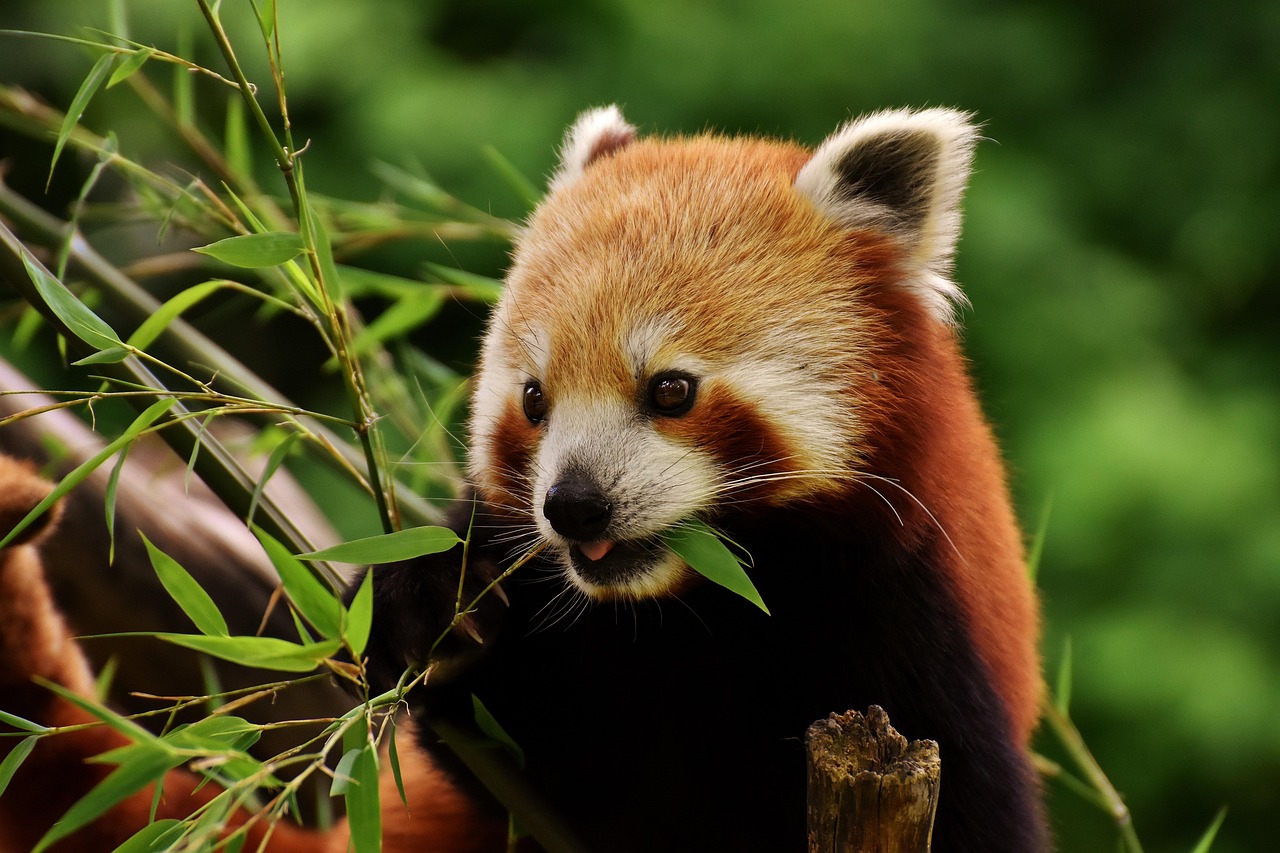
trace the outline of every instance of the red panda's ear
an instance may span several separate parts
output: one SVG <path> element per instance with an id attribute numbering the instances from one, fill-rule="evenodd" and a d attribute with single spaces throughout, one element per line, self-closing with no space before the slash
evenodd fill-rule
<path id="1" fill-rule="evenodd" d="M 562 189 L 576 182 L 590 163 L 626 146 L 635 138 L 636 128 L 627 122 L 616 104 L 584 111 L 566 133 L 561 149 L 561 161 L 550 183 L 550 191 Z"/>
<path id="2" fill-rule="evenodd" d="M 929 109 L 920 111 L 898 110 L 877 113 L 846 123 L 822 143 L 796 177 L 795 188 L 810 199 L 823 213 L 849 228 L 867 228 L 885 232 L 899 239 L 913 268 L 908 284 L 940 319 L 950 321 L 955 304 L 964 304 L 964 296 L 948 276 L 960 228 L 960 202 L 970 169 L 977 131 L 970 114 L 948 109 Z"/>

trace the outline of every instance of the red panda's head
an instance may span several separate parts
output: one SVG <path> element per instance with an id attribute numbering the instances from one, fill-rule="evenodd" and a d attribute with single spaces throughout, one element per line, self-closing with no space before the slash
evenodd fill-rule
<path id="1" fill-rule="evenodd" d="M 680 522 L 816 499 L 848 490 L 875 427 L 870 389 L 878 381 L 873 342 L 887 334 L 883 316 L 863 310 L 866 288 L 889 286 L 909 295 L 927 323 L 946 324 L 961 294 L 948 277 L 975 130 L 965 115 L 949 110 L 883 112 L 845 124 L 814 152 L 789 143 L 707 136 L 639 141 L 616 107 L 586 112 L 570 130 L 551 189 L 520 238 L 503 298 L 489 324 L 473 405 L 471 475 L 484 500 L 521 515 L 557 554 L 571 583 L 594 598 L 642 598 L 674 593 L 687 582 L 689 571 L 660 538 Z"/>

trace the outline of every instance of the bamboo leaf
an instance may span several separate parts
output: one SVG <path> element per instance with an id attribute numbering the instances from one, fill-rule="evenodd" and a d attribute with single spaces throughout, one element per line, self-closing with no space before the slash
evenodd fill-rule
<path id="1" fill-rule="evenodd" d="M 126 798 L 159 779 L 171 768 L 182 762 L 182 758 L 163 752 L 135 745 L 136 752 L 70 808 L 39 841 L 32 853 L 38 853 L 92 821 Z"/>
<path id="2" fill-rule="evenodd" d="M 1036 582 L 1045 544 L 1052 507 L 1052 495 L 1046 500 L 1042 510 L 1036 532 L 1029 547 L 1026 560 L 1028 574 L 1033 584 Z"/>
<path id="3" fill-rule="evenodd" d="M 295 170 L 302 209 L 305 214 L 304 221 L 310 240 L 310 246 L 314 249 L 322 285 L 330 301 L 338 303 L 341 299 L 341 288 L 342 282 L 333 258 L 331 241 L 322 218 L 311 204 L 306 190 L 301 163 L 295 161 Z"/>
<path id="4" fill-rule="evenodd" d="M 220 715 L 205 718 L 189 725 L 182 726 L 165 735 L 164 740 L 177 749 L 244 752 L 261 738 L 262 727 L 236 716 Z"/>
<path id="5" fill-rule="evenodd" d="M 2 710 L 0 710 L 0 721 L 8 725 L 21 730 L 37 733 L 48 731 L 48 727 L 40 725 Z"/>
<path id="6" fill-rule="evenodd" d="M 288 597 L 300 613 L 326 638 L 337 638 L 341 636 L 342 614 L 342 605 L 335 592 L 321 581 L 280 543 L 255 525 L 252 530 L 259 540 L 281 579 Z"/>
<path id="7" fill-rule="evenodd" d="M 1060 713 L 1064 716 L 1069 716 L 1069 709 L 1072 687 L 1072 648 L 1070 636 L 1065 639 L 1063 654 L 1059 667 L 1055 691 L 1055 703 Z"/>
<path id="8" fill-rule="evenodd" d="M 66 142 L 78 123 L 84 111 L 95 94 L 111 74 L 119 60 L 119 55 L 114 53 L 105 53 L 99 57 L 74 97 L 65 115 L 58 134 L 50 166 L 49 180 Z"/>
<path id="9" fill-rule="evenodd" d="M 491 145 L 485 145 L 482 150 L 483 155 L 497 175 L 505 181 L 508 186 L 525 204 L 526 212 L 535 208 L 541 199 L 542 194 L 535 185 L 506 158 L 498 149 Z"/>
<path id="10" fill-rule="evenodd" d="M 249 666 L 272 670 L 290 672 L 308 672 L 316 668 L 320 662 L 336 653 L 340 647 L 340 642 L 335 640 L 308 644 L 299 644 L 271 637 L 228 637 L 159 633 L 154 635 L 159 639 L 222 659 Z"/>
<path id="11" fill-rule="evenodd" d="M 525 767 L 525 754 L 522 748 L 505 730 L 492 714 L 487 709 L 479 698 L 473 694 L 472 699 L 474 719 L 479 729 L 486 737 L 500 745 L 511 755 L 521 769 Z"/>
<path id="12" fill-rule="evenodd" d="M 353 846 L 355 853 L 378 853 L 381 849 L 381 819 L 377 757 L 373 745 L 369 740 L 366 726 L 358 725 L 348 730 L 344 737 L 344 746 L 347 750 L 343 760 L 351 755 L 346 774 L 350 780 L 343 792 Z"/>
<path id="13" fill-rule="evenodd" d="M 228 627 L 215 602 L 191 575 L 175 560 L 154 546 L 146 536 L 142 535 L 143 541 L 156 574 L 168 593 L 201 632 L 208 636 L 228 637 L 229 633 Z"/>
<path id="14" fill-rule="evenodd" d="M 265 268 L 282 264 L 296 257 L 304 251 L 303 241 L 298 234 L 287 232 L 265 232 L 227 238 L 192 250 L 198 253 L 204 254 L 231 265 L 243 268 Z"/>
<path id="15" fill-rule="evenodd" d="M 252 175 L 251 144 L 245 121 L 245 106 L 242 98 L 229 98 L 228 103 L 224 134 L 227 161 L 234 173 L 247 177 Z"/>
<path id="16" fill-rule="evenodd" d="M 46 270 L 24 250 L 23 263 L 33 284 L 48 308 L 57 316 L 72 334 L 96 350 L 105 350 L 123 346 L 122 341 L 110 326 L 95 314 L 63 284 Z"/>
<path id="17" fill-rule="evenodd" d="M 768 614 L 769 612 L 741 562 L 728 548 L 711 528 L 699 521 L 691 520 L 669 531 L 663 537 L 667 546 L 679 556 L 695 571 L 712 581 L 742 596 Z"/>
<path id="18" fill-rule="evenodd" d="M 423 526 L 355 540 L 318 551 L 298 555 L 298 559 L 332 561 L 361 564 L 379 564 L 411 559 L 421 556 L 445 552 L 460 544 L 462 540 L 449 528 L 433 526 Z"/>
<path id="19" fill-rule="evenodd" d="M 495 279 L 480 275 L 433 263 L 425 263 L 426 268 L 439 279 L 458 288 L 470 297 L 490 304 L 494 303 L 500 298 L 502 291 L 502 283 Z"/>
<path id="20" fill-rule="evenodd" d="M 195 113 L 194 104 L 194 84 L 192 75 L 184 66 L 175 66 L 173 82 L 173 110 L 179 126 L 185 127 L 193 125 Z M 185 24 L 178 28 L 176 55 L 185 57 L 193 55 L 193 40 L 191 28 Z"/>
<path id="21" fill-rule="evenodd" d="M 270 41 L 274 33 L 275 27 L 276 4 L 275 0 L 253 0 L 254 6 L 261 32 L 265 40 Z"/>
<path id="22" fill-rule="evenodd" d="M 1223 806 L 1219 811 L 1211 824 L 1192 851 L 1192 853 L 1209 853 L 1217 834 L 1225 819 L 1227 812 L 1227 807 Z"/>
<path id="23" fill-rule="evenodd" d="M 172 849 L 173 845 L 184 826 L 184 822 L 176 819 L 162 819 L 148 825 L 136 833 L 115 849 L 112 853 L 158 853 Z"/>
<path id="24" fill-rule="evenodd" d="M 152 344 L 159 336 L 175 319 L 211 294 L 227 286 L 228 282 L 221 280 L 206 282 L 184 289 L 169 299 L 146 318 L 130 336 L 127 343 L 134 348 L 144 350 Z"/>
<path id="25" fill-rule="evenodd" d="M 30 735 L 13 747 L 9 753 L 0 764 L 0 796 L 2 796 L 5 790 L 22 763 L 32 751 L 41 737 L 38 735 Z"/>
<path id="26" fill-rule="evenodd" d="M 398 729 L 393 723 L 389 739 L 388 752 L 389 762 L 398 793 L 403 805 L 408 806 L 407 797 L 399 761 L 396 737 Z"/>
<path id="27" fill-rule="evenodd" d="M 344 638 L 350 647 L 354 657 L 359 659 L 367 645 L 372 623 L 372 599 L 373 571 L 368 571 L 365 575 L 348 610 Z"/>
<path id="28" fill-rule="evenodd" d="M 4 547 L 33 521 L 41 515 L 60 498 L 85 479 L 108 458 L 133 441 L 136 437 L 164 414 L 175 402 L 173 398 L 165 398 L 153 404 L 140 414 L 120 436 L 111 442 L 97 454 L 68 473 L 55 487 L 47 497 L 38 504 L 0 541 L 0 548 Z"/>
<path id="29" fill-rule="evenodd" d="M 131 354 L 130 350 L 121 346 L 116 346 L 101 350 L 91 355 L 72 362 L 73 366 L 82 366 L 106 363 L 119 363 Z"/>
<path id="30" fill-rule="evenodd" d="M 335 768 L 330 790 L 330 796 L 340 796 L 345 794 L 353 780 L 351 775 L 354 764 L 362 748 L 353 748 L 345 751 Z"/>
<path id="31" fill-rule="evenodd" d="M 104 512 L 109 541 L 109 554 L 108 565 L 114 565 L 115 548 L 116 542 L 114 525 L 119 481 L 124 463 L 127 458 L 129 448 L 126 445 L 118 456 L 117 460 L 110 473 L 104 495 Z"/>
<path id="32" fill-rule="evenodd" d="M 441 287 L 422 284 L 418 293 L 403 297 L 395 302 L 360 332 L 351 344 L 352 351 L 358 355 L 364 355 L 389 340 L 403 336 L 415 330 L 436 316 L 447 298 Z"/>
<path id="33" fill-rule="evenodd" d="M 42 684 L 61 698 L 74 705 L 123 735 L 132 742 L 145 745 L 151 749 L 158 749 L 167 753 L 172 752 L 159 738 L 138 724 L 102 704 L 74 692 L 59 684 L 36 677 L 35 682 Z"/>
<path id="34" fill-rule="evenodd" d="M 252 523 L 259 500 L 269 481 L 279 468 L 288 454 L 301 437 L 301 432 L 288 432 L 282 440 L 274 447 L 269 456 L 265 466 L 254 487 L 246 517 L 247 522 Z"/>
<path id="35" fill-rule="evenodd" d="M 106 85 L 108 90 L 126 79 L 139 70 L 155 52 L 153 48 L 140 48 L 130 53 L 119 65 L 112 74 Z"/>

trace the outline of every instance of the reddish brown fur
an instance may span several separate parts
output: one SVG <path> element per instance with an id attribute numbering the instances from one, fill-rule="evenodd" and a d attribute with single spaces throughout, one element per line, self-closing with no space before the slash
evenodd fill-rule
<path id="1" fill-rule="evenodd" d="M 51 527 L 52 515 L 31 530 L 32 542 L 0 549 L 0 709 L 48 727 L 82 726 L 86 728 L 42 738 L 0 797 L 0 853 L 26 853 L 73 804 L 114 769 L 111 765 L 88 763 L 85 759 L 128 744 L 126 737 L 32 680 L 52 681 L 84 697 L 94 697 L 95 687 L 90 667 L 52 599 L 37 549 L 38 536 Z M 471 805 L 414 749 L 404 751 L 403 770 L 410 797 L 409 809 L 402 808 L 391 776 L 384 777 L 382 793 L 387 853 L 478 853 L 499 847 L 503 828 L 477 817 Z M 149 823 L 154 795 L 152 785 L 129 797 L 101 818 L 50 848 L 65 853 L 108 853 Z M 2 536 L 51 490 L 30 465 L 0 456 L 0 530 Z M 155 818 L 183 818 L 219 793 L 194 773 L 178 770 L 167 774 Z M 342 853 L 348 847 L 345 822 L 326 833 L 307 831 L 282 820 L 271 832 L 269 853 Z M 255 851 L 269 827 L 261 822 L 251 828 L 244 849 Z M 0 759 L 8 755 L 20 738 L 0 737 Z M 231 818 L 227 829 L 234 830 L 251 817 L 243 810 Z"/>
<path id="2" fill-rule="evenodd" d="M 903 257 L 893 240 L 871 232 L 846 232 L 792 190 L 792 181 L 810 153 L 787 143 L 702 137 L 676 141 L 638 141 L 595 164 L 586 178 L 554 195 L 534 219 L 508 281 L 517 316 L 537 318 L 552 344 L 545 381 L 551 394 L 601 395 L 606 388 L 622 399 L 633 395 L 635 382 L 617 345 L 629 327 L 660 306 L 679 305 L 681 329 L 673 346 L 723 368 L 779 329 L 818 330 L 822 353 L 810 367 L 842 388 L 850 417 L 830 442 L 848 441 L 851 471 L 891 477 L 903 488 L 872 480 L 852 486 L 847 477 L 787 481 L 810 489 L 814 501 L 845 495 L 874 513 L 884 513 L 886 500 L 904 523 L 894 534 L 910 541 L 936 523 L 955 547 L 941 558 L 983 659 L 1006 703 L 1019 741 L 1026 743 L 1038 717 L 1040 679 L 1035 644 L 1039 621 L 997 449 L 973 394 L 953 328 L 939 321 L 901 284 Z M 707 446 L 722 459 L 790 459 L 791 469 L 815 467 L 810 460 L 796 457 L 794 424 L 753 421 L 759 408 L 711 387 L 709 405 L 659 429 Z M 527 449 L 534 436 L 506 420 L 490 451 L 515 443 Z M 525 329 L 513 318 L 495 331 L 514 352 Z M 718 417 L 740 428 L 723 432 Z M 675 240 L 651 238 L 675 232 Z"/>
<path id="3" fill-rule="evenodd" d="M 864 307 L 875 326 L 876 353 L 871 358 L 880 379 L 862 390 L 869 426 L 867 471 L 892 473 L 914 500 L 890 485 L 872 482 L 903 520 L 899 536 L 910 538 L 937 524 L 953 545 L 942 553 L 943 567 L 968 618 L 975 645 L 1006 702 L 1017 737 L 1027 743 L 1038 719 L 1041 682 L 1035 645 L 1026 638 L 1038 636 L 1038 612 L 1026 571 L 1019 530 L 1011 510 L 998 450 L 975 398 L 954 329 L 928 319 L 919 301 L 895 286 L 883 267 L 877 285 L 866 287 Z M 884 512 L 879 498 L 867 492 L 860 498 L 868 511 Z M 910 338 L 893 330 L 913 329 Z"/>

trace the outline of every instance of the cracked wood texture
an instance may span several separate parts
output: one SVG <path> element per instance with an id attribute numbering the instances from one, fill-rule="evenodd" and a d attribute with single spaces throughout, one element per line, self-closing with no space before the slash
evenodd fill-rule
<path id="1" fill-rule="evenodd" d="M 831 715 L 810 725 L 807 734 L 808 853 L 925 853 L 929 852 L 940 783 L 940 761 L 937 743 L 925 740 L 908 743 L 890 724 L 887 714 L 878 706 L 871 706 L 865 715 L 855 711 Z"/>

